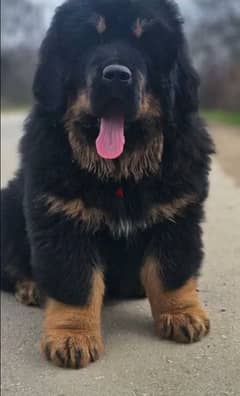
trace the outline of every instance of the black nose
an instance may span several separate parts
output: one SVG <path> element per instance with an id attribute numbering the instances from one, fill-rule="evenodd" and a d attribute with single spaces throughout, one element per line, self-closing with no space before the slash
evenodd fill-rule
<path id="1" fill-rule="evenodd" d="M 103 73 L 103 80 L 107 82 L 112 82 L 131 83 L 132 79 L 132 73 L 128 67 L 122 65 L 114 64 L 112 65 L 110 65 L 104 68 Z"/>

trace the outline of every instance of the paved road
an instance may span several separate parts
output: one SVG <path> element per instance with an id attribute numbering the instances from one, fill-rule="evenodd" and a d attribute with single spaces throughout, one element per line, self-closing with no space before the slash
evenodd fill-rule
<path id="1" fill-rule="evenodd" d="M 240 220 L 240 190 L 237 186 L 239 176 L 235 169 L 239 165 L 240 155 L 235 156 L 235 166 L 226 167 L 226 159 L 232 146 L 240 148 L 240 131 L 230 130 L 224 132 L 223 128 L 214 128 L 213 133 L 216 138 L 219 155 L 214 161 L 211 179 L 211 192 L 207 207 L 207 222 L 204 227 L 205 231 L 206 256 L 204 269 L 200 284 L 201 295 L 210 312 L 212 320 L 212 330 L 210 336 L 200 343 L 191 346 L 177 345 L 164 341 L 159 341 L 154 335 L 149 307 L 147 301 L 113 303 L 105 307 L 103 325 L 106 344 L 106 355 L 98 362 L 81 371 L 64 370 L 56 368 L 45 362 L 36 350 L 41 326 L 42 310 L 24 307 L 16 303 L 12 296 L 2 294 L 2 396 L 9 396 L 227 396 L 240 396 L 240 294 L 239 290 L 240 278 L 240 240 L 239 236 Z M 2 179 L 3 185 L 16 167 L 15 149 L 22 119 L 21 115 L 4 117 L 2 121 L 2 162 L 3 168 Z M 218 130 L 226 136 L 222 144 L 218 137 Z"/>

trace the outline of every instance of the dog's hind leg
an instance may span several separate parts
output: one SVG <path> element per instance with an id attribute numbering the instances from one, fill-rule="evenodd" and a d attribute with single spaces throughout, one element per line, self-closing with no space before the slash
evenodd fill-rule
<path id="1" fill-rule="evenodd" d="M 18 175 L 14 180 L 9 183 L 8 187 L 1 191 L 1 289 L 7 291 L 15 293 L 17 300 L 27 305 L 39 305 L 40 301 L 40 295 L 35 283 L 33 282 L 30 264 L 30 248 L 26 230 L 25 220 L 23 210 L 23 193 L 22 195 L 23 181 L 21 175 Z"/>

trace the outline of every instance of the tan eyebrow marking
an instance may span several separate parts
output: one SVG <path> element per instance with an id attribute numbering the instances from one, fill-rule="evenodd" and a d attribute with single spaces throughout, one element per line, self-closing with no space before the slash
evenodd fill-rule
<path id="1" fill-rule="evenodd" d="M 142 19 L 142 20 L 139 18 L 138 17 L 133 27 L 133 31 L 134 35 L 138 38 L 140 38 L 144 32 L 145 26 L 147 25 L 147 21 L 146 19 Z"/>
<path id="2" fill-rule="evenodd" d="M 106 28 L 106 22 L 104 17 L 100 15 L 97 17 L 97 21 L 96 28 L 98 33 L 101 34 L 105 32 Z"/>

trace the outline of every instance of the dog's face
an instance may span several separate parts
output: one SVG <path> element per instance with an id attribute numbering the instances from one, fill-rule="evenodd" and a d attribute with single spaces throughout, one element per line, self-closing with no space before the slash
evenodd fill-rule
<path id="1" fill-rule="evenodd" d="M 137 123 L 162 118 L 166 112 L 165 104 L 173 100 L 174 83 L 177 87 L 176 67 L 184 42 L 178 10 L 171 0 L 90 0 L 82 2 L 81 0 L 70 0 L 58 10 L 42 49 L 40 66 L 36 76 L 34 90 L 38 101 L 50 111 L 62 110 L 71 121 L 71 128 L 79 129 L 90 144 L 95 140 L 98 154 L 105 159 L 116 159 L 123 153 L 125 142 L 136 141 L 136 128 L 131 127 Z"/>
<path id="2" fill-rule="evenodd" d="M 142 115 L 143 111 L 150 112 L 155 110 L 150 105 L 148 109 L 144 109 L 146 98 L 154 104 L 154 100 L 157 96 L 155 81 L 153 73 L 157 71 L 158 77 L 168 70 L 176 55 L 177 42 L 180 38 L 175 35 L 167 14 L 163 15 L 163 10 L 155 9 L 149 4 L 147 10 L 140 7 L 140 2 L 124 1 L 107 1 L 99 3 L 96 14 L 94 14 L 86 21 L 86 25 L 90 25 L 92 30 L 88 37 L 91 44 L 88 48 L 85 58 L 83 81 L 90 100 L 90 106 L 92 113 L 98 117 L 102 117 L 112 111 L 123 113 L 127 122 L 149 114 Z M 155 104 L 159 101 L 157 97 Z"/>

